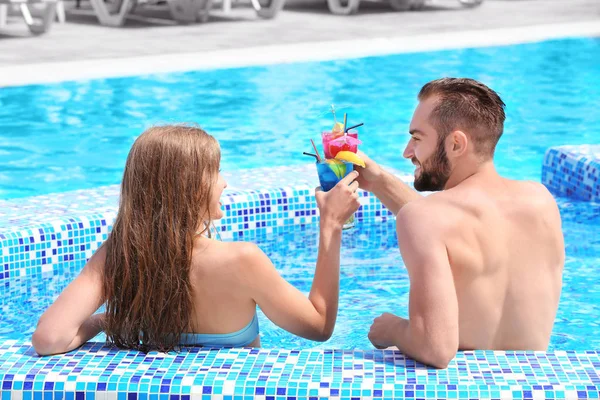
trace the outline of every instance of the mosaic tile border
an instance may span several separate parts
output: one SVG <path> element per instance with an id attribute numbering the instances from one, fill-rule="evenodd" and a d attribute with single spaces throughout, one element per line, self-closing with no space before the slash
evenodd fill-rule
<path id="1" fill-rule="evenodd" d="M 83 215 L 117 212 L 119 195 L 119 185 L 112 185 L 94 189 L 82 190 L 10 200 L 0 200 L 0 233 L 16 230 L 23 227 L 30 227 L 58 220 L 69 222 L 68 218 Z M 229 184 L 224 193 L 224 201 L 235 202 L 241 199 L 235 196 L 270 193 L 271 191 L 293 193 L 296 188 L 306 189 L 311 196 L 314 188 L 319 185 L 314 164 L 301 164 L 303 165 L 269 168 L 262 168 L 241 170 L 234 173 L 230 172 L 221 173 Z M 401 175 L 395 171 L 388 169 L 409 183 L 413 181 L 413 176 Z"/>
<path id="2" fill-rule="evenodd" d="M 144 353 L 111 349 L 100 343 L 89 343 L 77 350 L 61 356 L 37 357 L 28 342 L 8 341 L 0 345 L 0 380 L 4 399 L 71 399 L 148 399 L 152 400 L 237 399 L 293 400 L 298 399 L 387 399 L 400 398 L 415 399 L 426 398 L 449 399 L 561 399 L 598 398 L 600 387 L 600 355 L 594 351 L 577 353 L 568 351 L 545 352 L 503 352 L 479 351 L 459 352 L 446 370 L 435 370 L 407 358 L 398 351 L 386 350 L 298 350 L 240 349 L 209 349 L 189 348 L 177 353 Z"/>
<path id="3" fill-rule="evenodd" d="M 550 191 L 556 195 L 563 196 L 579 200 L 600 202 L 600 145 L 583 145 L 579 146 L 565 146 L 555 147 L 548 149 L 545 155 L 542 168 L 542 183 L 547 186 Z"/>
<path id="4" fill-rule="evenodd" d="M 0 202 L 0 207 L 3 211 L 0 215 L 0 282 L 13 278 L 55 273 L 54 268 L 59 262 L 76 264 L 90 257 L 106 238 L 111 229 L 117 212 L 119 191 L 118 184 L 93 190 L 79 191 Z M 249 240 L 258 236 L 285 232 L 288 226 L 318 223 L 318 210 L 314 196 L 314 189 L 318 184 L 314 164 L 290 167 L 253 169 L 240 171 L 236 174 L 224 173 L 229 187 L 221 198 L 225 216 L 215 223 L 215 229 L 222 240 Z M 365 191 L 360 191 L 361 206 L 354 216 L 359 220 L 381 221 L 394 216 L 374 197 Z M 286 187 L 279 187 L 283 176 L 291 178 L 285 180 Z"/>

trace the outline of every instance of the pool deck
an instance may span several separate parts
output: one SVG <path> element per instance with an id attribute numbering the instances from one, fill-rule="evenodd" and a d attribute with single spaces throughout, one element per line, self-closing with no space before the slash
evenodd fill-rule
<path id="1" fill-rule="evenodd" d="M 295 44 L 388 38 L 411 43 L 419 40 L 419 35 L 436 34 L 455 34 L 462 31 L 474 31 L 541 26 L 552 24 L 595 23 L 600 27 L 600 0 L 485 0 L 482 6 L 472 9 L 461 8 L 457 0 L 432 0 L 433 4 L 421 11 L 395 12 L 384 2 L 363 1 L 357 16 L 336 16 L 329 13 L 323 0 L 289 0 L 281 13 L 274 20 L 262 20 L 247 6 L 235 7 L 228 16 L 215 8 L 208 22 L 189 25 L 179 25 L 168 19 L 168 13 L 164 7 L 140 8 L 122 29 L 101 26 L 93 15 L 88 2 L 84 1 L 81 10 L 73 10 L 74 2 L 67 1 L 67 23 L 55 24 L 48 34 L 32 37 L 18 18 L 9 18 L 10 34 L 0 30 L 0 67 L 29 65 L 49 62 L 115 59 L 157 55 L 168 55 Z"/>

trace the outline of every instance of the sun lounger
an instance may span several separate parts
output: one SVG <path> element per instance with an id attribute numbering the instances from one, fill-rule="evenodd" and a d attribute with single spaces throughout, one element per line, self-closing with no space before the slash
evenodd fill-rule
<path id="1" fill-rule="evenodd" d="M 102 0 L 90 0 L 94 12 L 99 21 L 103 25 L 116 27 L 121 26 L 124 24 L 127 15 L 131 10 L 136 0 L 120 0 L 109 4 Z"/>
<path id="2" fill-rule="evenodd" d="M 339 0 L 327 0 L 328 7 L 330 11 L 334 14 L 339 15 L 347 15 L 354 14 L 358 11 L 360 0 L 345 0 L 345 5 Z"/>
<path id="3" fill-rule="evenodd" d="M 484 2 L 482 1 L 484 0 L 459 0 L 459 2 L 463 5 L 467 7 L 474 7 L 479 5 Z"/>
<path id="4" fill-rule="evenodd" d="M 176 21 L 184 23 L 205 22 L 208 20 L 209 14 L 213 4 L 213 0 L 167 0 L 171 15 Z M 284 7 L 285 0 L 268 0 L 268 4 L 261 3 L 259 0 L 250 0 L 259 17 L 267 19 L 272 18 Z M 232 0 L 223 0 L 223 10 L 226 14 L 231 11 L 231 6 Z"/>
<path id="5" fill-rule="evenodd" d="M 103 25 L 116 27 L 124 25 L 127 17 L 134 7 L 149 2 L 142 0 L 118 0 L 107 4 L 104 0 L 90 0 L 93 9 L 99 21 Z M 212 0 L 167 0 L 167 4 L 172 18 L 181 23 L 186 23 L 205 22 L 208 18 L 210 9 L 212 5 Z"/>
<path id="6" fill-rule="evenodd" d="M 18 5 L 22 16 L 30 32 L 37 35 L 47 32 L 51 27 L 53 22 L 56 17 L 57 4 L 57 0 L 0 0 L 0 28 L 2 28 L 6 25 L 8 6 L 14 5 Z M 28 7 L 34 4 L 41 4 L 43 7 L 41 17 L 35 19 L 32 15 Z"/>
<path id="7" fill-rule="evenodd" d="M 121 0 L 113 1 L 109 4 L 102 0 L 90 0 L 93 9 L 99 21 L 102 25 L 113 26 L 123 26 L 128 15 L 136 5 L 142 5 L 150 2 L 147 0 Z M 181 23 L 207 22 L 213 4 L 213 0 L 166 0 L 171 16 L 175 20 Z M 256 11 L 258 16 L 265 19 L 272 18 L 284 7 L 285 0 L 251 0 L 252 6 Z M 231 4 L 233 0 L 223 0 L 223 9 L 227 14 L 231 9 Z M 361 0 L 350 0 L 357 3 Z"/>
<path id="8" fill-rule="evenodd" d="M 360 0 L 327 0 L 329 9 L 333 14 L 342 15 L 347 15 L 356 13 L 358 11 Z M 422 8 L 426 5 L 426 0 L 389 0 L 391 7 L 395 10 L 400 11 L 417 10 Z M 464 7 L 474 7 L 480 5 L 484 0 L 458 0 Z"/>
<path id="9" fill-rule="evenodd" d="M 258 16 L 265 19 L 269 19 L 274 17 L 284 6 L 285 0 L 270 0 L 268 4 L 263 4 L 258 0 L 251 0 L 251 4 L 256 11 Z M 227 14 L 231 12 L 233 0 L 222 0 L 222 9 L 223 13 Z"/>
<path id="10" fill-rule="evenodd" d="M 257 0 L 251 0 L 252 5 L 256 11 L 258 16 L 265 19 L 270 19 L 276 16 L 279 11 L 284 7 L 285 0 L 271 0 L 266 4 L 262 4 Z"/>
<path id="11" fill-rule="evenodd" d="M 207 22 L 209 16 L 209 12 L 212 6 L 212 0 L 167 0 L 171 16 L 177 21 L 181 23 Z"/>
<path id="12" fill-rule="evenodd" d="M 418 10 L 424 8 L 427 0 L 389 0 L 392 8 L 398 11 Z M 484 0 L 458 0 L 460 4 L 466 7 L 474 7 L 480 5 Z"/>

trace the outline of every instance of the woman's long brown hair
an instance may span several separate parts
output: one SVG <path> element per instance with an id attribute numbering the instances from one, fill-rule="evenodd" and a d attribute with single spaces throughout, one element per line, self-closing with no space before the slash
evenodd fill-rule
<path id="1" fill-rule="evenodd" d="M 218 141 L 198 127 L 170 125 L 150 128 L 140 135 L 133 145 L 127 159 L 121 189 L 119 209 L 114 226 L 106 243 L 107 253 L 103 279 L 103 293 L 106 304 L 105 327 L 107 341 L 119 347 L 144 351 L 170 351 L 178 348 L 181 333 L 189 332 L 193 307 L 190 274 L 194 238 L 201 225 L 205 232 L 209 228 L 203 221 L 210 221 L 209 203 L 213 185 L 217 179 L 220 160 Z"/>

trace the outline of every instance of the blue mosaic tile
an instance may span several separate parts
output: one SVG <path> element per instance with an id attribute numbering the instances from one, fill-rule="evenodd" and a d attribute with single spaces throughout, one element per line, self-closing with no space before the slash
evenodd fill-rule
<path id="1" fill-rule="evenodd" d="M 598 398 L 600 379 L 597 369 L 600 364 L 600 355 L 595 351 L 582 352 L 558 351 L 553 353 L 535 352 L 504 352 L 478 351 L 460 352 L 446 370 L 435 370 L 407 358 L 395 350 L 287 350 L 257 349 L 211 349 L 187 348 L 178 353 L 142 353 L 113 349 L 92 341 L 77 350 L 61 356 L 37 357 L 29 342 L 10 340 L 0 346 L 0 382 L 4 393 L 10 393 L 13 399 L 40 396 L 45 399 L 60 394 L 63 398 L 126 399 L 155 398 L 159 399 L 208 398 L 341 398 L 413 398 L 483 399 Z"/>
<path id="2" fill-rule="evenodd" d="M 53 268 L 60 262 L 71 262 L 73 269 L 80 265 L 79 261 L 88 259 L 107 237 L 116 217 L 119 191 L 118 185 L 92 190 L 80 191 L 0 202 L 0 262 L 0 282 L 28 275 L 40 275 L 54 272 Z M 285 232 L 289 226 L 318 223 L 318 212 L 313 190 L 319 183 L 314 165 L 274 168 L 242 170 L 235 174 L 223 173 L 229 184 L 221 199 L 225 216 L 215 223 L 214 228 L 222 240 L 249 240 L 261 235 Z M 382 221 L 394 216 L 375 197 L 361 190 L 361 206 L 354 216 L 359 220 Z M 285 180 L 286 186 L 281 188 L 281 176 L 293 177 Z"/>
<path id="3" fill-rule="evenodd" d="M 554 147 L 547 150 L 543 163 L 542 172 L 542 181 L 549 189 L 555 195 L 567 197 L 579 200 L 592 201 L 600 202 L 600 145 L 583 145 L 579 146 L 566 146 Z"/>

